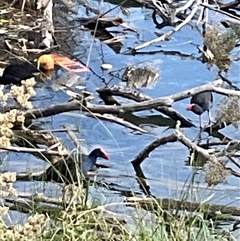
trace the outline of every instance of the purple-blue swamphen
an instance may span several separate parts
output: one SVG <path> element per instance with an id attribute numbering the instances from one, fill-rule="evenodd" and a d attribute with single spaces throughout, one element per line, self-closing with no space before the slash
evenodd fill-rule
<path id="1" fill-rule="evenodd" d="M 51 166 L 43 173 L 39 179 L 39 180 L 52 181 L 63 183 L 63 182 L 68 183 L 73 183 L 78 181 L 78 173 L 80 172 L 84 177 L 86 176 L 88 171 L 92 169 L 95 165 L 97 161 L 97 158 L 100 157 L 104 159 L 109 160 L 109 156 L 106 151 L 102 148 L 95 148 L 89 155 L 77 153 L 71 156 L 66 159 L 61 160 Z"/>
<path id="2" fill-rule="evenodd" d="M 212 107 L 213 103 L 213 97 L 212 92 L 208 91 L 206 91 L 192 96 L 191 100 L 190 101 L 190 105 L 188 105 L 187 110 L 190 111 L 194 112 L 195 114 L 199 115 L 200 127 L 201 129 L 202 127 L 202 120 L 201 115 L 206 111 L 208 112 L 209 122 L 210 125 L 212 120 L 211 117 L 210 108 Z"/>

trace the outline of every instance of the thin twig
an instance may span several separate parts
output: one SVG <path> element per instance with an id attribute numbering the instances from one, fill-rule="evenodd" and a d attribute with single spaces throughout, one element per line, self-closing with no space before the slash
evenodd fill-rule
<path id="1" fill-rule="evenodd" d="M 38 153 L 51 155 L 64 156 L 68 156 L 69 154 L 68 152 L 64 152 L 54 151 L 48 149 L 42 148 L 31 148 L 17 147 L 12 146 L 8 147 L 1 147 L 0 150 L 12 151 L 14 152 L 31 153 Z"/>
<path id="2" fill-rule="evenodd" d="M 138 50 L 146 47 L 154 43 L 161 41 L 163 41 L 168 38 L 176 32 L 178 31 L 184 26 L 191 21 L 191 20 L 197 11 L 199 6 L 201 2 L 201 0 L 197 0 L 193 9 L 189 15 L 187 16 L 185 20 L 167 33 L 163 34 L 162 36 L 147 42 L 146 42 L 143 44 L 137 46 L 132 49 L 132 52 L 136 52 Z"/>

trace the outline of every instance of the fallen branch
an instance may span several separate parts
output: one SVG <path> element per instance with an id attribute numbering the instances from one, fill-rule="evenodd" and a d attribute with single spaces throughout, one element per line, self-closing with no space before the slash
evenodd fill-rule
<path id="1" fill-rule="evenodd" d="M 240 96 L 240 92 L 216 87 L 221 85 L 223 81 L 220 79 L 216 80 L 216 81 L 197 87 L 187 90 L 165 97 L 161 97 L 150 100 L 132 104 L 127 104 L 119 106 L 108 106 L 98 105 L 76 101 L 68 102 L 63 104 L 53 105 L 49 107 L 30 110 L 26 111 L 25 116 L 26 119 L 33 119 L 51 116 L 65 112 L 76 110 L 82 110 L 95 113 L 104 114 L 108 113 L 109 114 L 121 114 L 131 112 L 136 112 L 156 108 L 160 106 L 171 106 L 175 101 L 179 101 L 189 97 L 195 94 L 200 93 L 206 91 L 211 91 L 226 95 L 233 95 Z"/>
<path id="2" fill-rule="evenodd" d="M 86 115 L 91 117 L 105 120 L 116 123 L 120 125 L 124 126 L 131 129 L 135 131 L 138 131 L 142 133 L 149 133 L 149 131 L 145 130 L 144 129 L 133 124 L 127 121 L 112 115 L 108 114 L 103 114 L 93 113 L 89 112 L 91 113 L 86 113 Z"/>
<path id="3" fill-rule="evenodd" d="M 207 167 L 205 170 L 206 174 L 205 177 L 205 181 L 210 185 L 216 185 L 221 182 L 225 181 L 227 175 L 230 174 L 239 178 L 240 174 L 234 170 L 230 168 L 225 166 L 218 158 L 217 154 L 213 148 L 208 150 L 201 147 L 191 141 L 191 140 L 184 136 L 180 129 L 180 122 L 178 122 L 176 129 L 174 133 L 170 135 L 165 137 L 159 138 L 152 142 L 151 144 L 144 148 L 144 150 L 140 152 L 138 156 L 131 162 L 138 176 L 138 173 L 140 177 L 145 177 L 140 167 L 141 163 L 147 158 L 152 151 L 161 145 L 163 145 L 169 142 L 174 142 L 178 141 L 182 143 L 182 144 L 190 149 L 195 151 L 199 153 L 206 159 Z"/>
<path id="4" fill-rule="evenodd" d="M 139 166 L 148 156 L 149 158 L 149 154 L 158 147 L 167 143 L 172 142 L 176 142 L 177 140 L 177 138 L 175 134 L 171 134 L 171 135 L 165 137 L 159 138 L 158 138 L 155 140 L 141 151 L 131 162 L 134 168 L 136 167 L 134 166 Z"/>
<path id="5" fill-rule="evenodd" d="M 63 156 L 67 156 L 70 154 L 67 152 L 62 152 L 49 150 L 48 148 L 31 148 L 17 147 L 11 146 L 9 147 L 1 147 L 0 150 L 12 151 L 14 152 L 31 153 L 39 153 L 45 155 L 45 154 L 50 155 Z"/>
<path id="6" fill-rule="evenodd" d="M 193 8 L 191 12 L 182 23 L 181 23 L 167 33 L 163 34 L 162 36 L 145 43 L 137 46 L 131 49 L 132 54 L 133 53 L 140 49 L 144 48 L 154 43 L 161 41 L 163 41 L 168 38 L 176 32 L 178 31 L 184 26 L 191 21 L 194 16 L 196 13 L 198 9 L 198 7 L 201 3 L 201 0 L 197 0 L 195 4 L 195 6 L 193 6 Z"/>
<path id="7" fill-rule="evenodd" d="M 152 100 L 152 98 L 139 92 L 136 90 L 134 90 L 127 88 L 116 86 L 112 87 L 105 87 L 101 89 L 97 90 L 100 96 L 106 96 L 108 100 L 110 97 L 112 101 L 111 103 L 116 103 L 116 99 L 113 99 L 112 95 L 124 97 L 133 100 L 137 102 L 141 102 L 149 100 Z M 195 126 L 194 124 L 172 108 L 170 107 L 164 106 L 160 106 L 156 108 L 155 109 L 155 110 L 160 112 L 169 117 L 175 121 L 180 121 L 181 123 L 182 127 L 190 127 Z"/>

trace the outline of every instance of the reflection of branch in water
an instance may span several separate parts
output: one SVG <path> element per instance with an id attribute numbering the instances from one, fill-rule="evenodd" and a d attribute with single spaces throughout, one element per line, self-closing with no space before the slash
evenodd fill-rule
<path id="1" fill-rule="evenodd" d="M 113 95 L 122 97 L 133 100 L 137 102 L 141 102 L 149 100 L 152 100 L 152 98 L 139 92 L 139 91 L 121 87 L 116 86 L 118 87 L 106 87 L 98 90 L 97 92 L 101 95 L 105 94 L 111 96 Z M 189 127 L 196 126 L 188 120 L 179 113 L 172 108 L 171 107 L 163 106 L 158 106 L 155 110 L 160 112 L 169 117 L 173 120 L 175 121 L 180 120 L 182 127 Z M 129 116 L 134 116 L 128 114 L 124 116 L 129 120 Z M 168 124 L 172 125 L 169 119 Z M 165 125 L 164 123 L 160 126 Z M 113 103 L 113 101 L 110 102 Z"/>
<path id="2" fill-rule="evenodd" d="M 145 195 L 155 197 L 153 196 L 152 196 L 150 191 L 150 187 L 151 186 L 147 185 L 146 178 L 142 170 L 140 165 L 133 165 L 135 171 L 137 176 L 136 179 L 137 183 L 138 181 L 139 187 L 143 192 Z"/>
<path id="3" fill-rule="evenodd" d="M 140 166 L 143 161 L 148 157 L 151 152 L 159 146 L 165 144 L 169 142 L 174 142 L 178 141 L 188 148 L 196 152 L 200 155 L 207 161 L 205 170 L 206 174 L 205 176 L 205 180 L 210 186 L 215 185 L 226 180 L 227 175 L 231 174 L 236 177 L 240 177 L 240 173 L 237 172 L 231 168 L 225 166 L 224 161 L 218 158 L 224 157 L 228 154 L 230 154 L 228 150 L 228 146 L 223 150 L 219 152 L 219 150 L 211 149 L 204 149 L 193 142 L 185 136 L 183 134 L 180 129 L 180 123 L 178 122 L 177 126 L 174 133 L 168 136 L 162 137 L 163 138 L 158 138 L 149 145 L 142 150 L 132 162 L 132 164 L 135 170 L 137 175 L 140 175 L 140 177 L 144 177 L 143 173 L 139 166 Z"/>
<path id="4" fill-rule="evenodd" d="M 175 51 L 171 50 L 173 51 L 161 50 L 157 50 L 155 51 L 139 51 L 134 54 L 137 55 L 153 55 L 161 53 L 165 55 L 163 56 L 177 56 L 181 58 L 193 60 L 199 60 L 199 58 L 198 57 L 194 57 L 194 56 L 190 54 L 186 54 L 179 51 Z M 125 55 L 127 55 L 130 53 L 125 53 Z M 157 32 L 156 34 L 158 34 Z"/>
<path id="5" fill-rule="evenodd" d="M 158 42 L 163 41 L 167 38 L 169 37 L 178 31 L 184 26 L 190 22 L 194 17 L 197 12 L 198 8 L 198 7 L 201 2 L 200 0 L 196 0 L 198 1 L 194 1 L 194 3 L 192 7 L 191 11 L 185 19 L 179 24 L 174 28 L 172 29 L 168 32 L 162 35 L 162 36 L 152 40 L 139 45 L 131 49 L 130 50 L 131 53 L 135 53 L 140 49 L 147 47 L 153 44 Z"/>
<path id="6" fill-rule="evenodd" d="M 131 123 L 144 129 L 145 126 L 150 126 L 148 127 L 154 126 L 158 126 L 170 128 L 175 128 L 176 123 L 171 119 L 163 116 L 161 115 L 153 115 L 140 117 L 136 115 L 129 113 L 127 114 L 121 115 L 122 118 L 127 121 Z"/>
<path id="7" fill-rule="evenodd" d="M 160 138 L 158 138 L 155 140 L 141 151 L 134 159 L 131 163 L 132 163 L 133 167 L 136 166 L 140 165 L 149 155 L 153 150 L 160 146 L 170 142 L 176 142 L 177 140 L 177 136 L 175 134 L 171 134 L 171 135 Z"/>

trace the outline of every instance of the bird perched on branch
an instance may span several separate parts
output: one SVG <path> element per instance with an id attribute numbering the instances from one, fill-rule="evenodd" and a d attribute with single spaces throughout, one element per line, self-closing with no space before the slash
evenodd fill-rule
<path id="1" fill-rule="evenodd" d="M 88 171 L 92 169 L 95 165 L 97 161 L 97 158 L 101 157 L 102 158 L 108 160 L 109 160 L 109 156 L 106 151 L 102 148 L 97 148 L 90 152 L 92 153 L 88 154 L 88 155 L 80 153 L 82 154 L 77 153 L 70 157 L 66 159 L 58 161 L 58 162 L 51 166 L 42 174 L 37 178 L 38 180 L 49 181 L 53 181 L 63 183 L 63 182 L 68 183 L 73 183 L 78 181 L 78 173 L 80 172 L 81 175 L 85 177 L 86 176 Z"/>
<path id="2" fill-rule="evenodd" d="M 199 115 L 200 127 L 200 128 L 204 127 L 202 125 L 202 114 L 206 111 L 208 112 L 209 122 L 210 125 L 212 121 L 211 117 L 211 113 L 210 110 L 213 104 L 213 97 L 212 92 L 208 91 L 206 91 L 192 96 L 191 100 L 190 101 L 190 105 L 188 105 L 187 110 L 190 111 L 191 111 L 196 114 Z"/>

